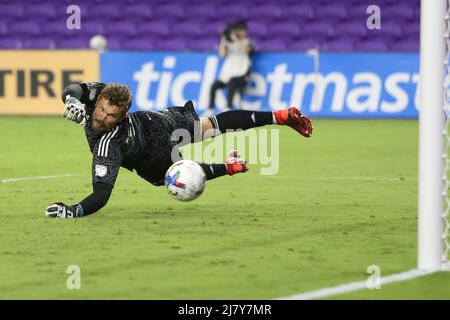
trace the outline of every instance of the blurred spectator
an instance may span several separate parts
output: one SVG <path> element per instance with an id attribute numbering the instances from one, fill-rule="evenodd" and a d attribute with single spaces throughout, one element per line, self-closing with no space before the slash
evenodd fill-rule
<path id="1" fill-rule="evenodd" d="M 248 37 L 247 27 L 245 22 L 237 22 L 228 26 L 222 31 L 219 49 L 220 56 L 225 58 L 218 78 L 212 85 L 210 90 L 209 113 L 214 109 L 216 90 L 222 88 L 227 87 L 227 108 L 232 109 L 232 104 L 234 96 L 237 92 L 242 93 L 247 85 L 251 67 L 251 54 L 253 50 L 253 43 Z"/>

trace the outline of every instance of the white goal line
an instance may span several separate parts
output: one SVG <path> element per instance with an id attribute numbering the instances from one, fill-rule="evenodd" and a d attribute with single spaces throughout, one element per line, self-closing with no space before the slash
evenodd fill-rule
<path id="1" fill-rule="evenodd" d="M 340 294 L 347 293 L 355 291 L 364 289 L 368 289 L 367 284 L 367 280 L 362 281 L 358 281 L 345 284 L 334 287 L 325 288 L 317 290 L 289 296 L 274 299 L 276 300 L 307 300 L 324 298 Z M 409 280 L 434 273 L 431 271 L 417 269 L 413 269 L 407 271 L 391 275 L 385 277 L 381 277 L 381 285 Z"/>
<path id="2" fill-rule="evenodd" d="M 0 183 L 6 183 L 22 181 L 29 180 L 35 180 L 48 179 L 52 179 L 66 177 L 71 177 L 76 176 L 79 174 L 75 174 L 67 173 L 68 174 L 54 175 L 44 176 L 24 177 L 12 178 L 4 179 L 0 179 Z"/>
<path id="3" fill-rule="evenodd" d="M 417 181 L 417 178 L 403 177 L 369 177 L 371 176 L 363 177 L 352 177 L 348 176 L 350 177 L 330 177 L 310 178 L 313 180 L 325 180 L 323 181 L 330 180 L 343 180 L 364 181 L 395 181 L 393 182 L 402 181 Z M 308 177 L 302 177 L 302 179 L 308 179 Z"/>
<path id="4" fill-rule="evenodd" d="M 374 177 L 366 176 L 343 176 L 339 177 L 335 176 L 324 177 L 304 176 L 300 179 L 304 180 L 321 181 L 339 180 L 344 181 L 364 181 L 368 182 L 379 181 L 399 182 L 406 181 L 417 181 L 417 177 L 382 177 L 372 176 Z M 290 179 L 293 177 L 275 175 L 273 176 L 266 176 L 272 179 L 279 180 Z"/>

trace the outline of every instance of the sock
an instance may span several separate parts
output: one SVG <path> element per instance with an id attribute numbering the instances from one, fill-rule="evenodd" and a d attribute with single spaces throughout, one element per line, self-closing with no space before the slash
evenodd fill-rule
<path id="1" fill-rule="evenodd" d="M 202 168 L 207 176 L 207 180 L 211 180 L 218 177 L 223 176 L 227 174 L 227 168 L 226 164 L 222 163 L 223 164 L 213 164 L 199 163 L 199 164 Z"/>
<path id="2" fill-rule="evenodd" d="M 221 113 L 215 116 L 210 117 L 212 123 L 215 130 L 215 135 L 219 134 L 224 133 L 228 130 L 235 130 L 240 129 L 245 130 L 251 128 L 260 127 L 266 125 L 270 125 L 274 123 L 273 118 L 273 113 L 269 111 L 269 112 L 256 111 L 238 110 L 233 110 Z"/>
<path id="3" fill-rule="evenodd" d="M 275 111 L 274 110 L 273 115 L 274 124 L 284 125 L 288 119 L 289 115 L 289 109 L 284 109 L 282 110 Z"/>

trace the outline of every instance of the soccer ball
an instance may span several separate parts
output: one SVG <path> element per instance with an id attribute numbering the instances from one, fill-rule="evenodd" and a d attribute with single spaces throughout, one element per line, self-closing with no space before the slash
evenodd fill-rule
<path id="1" fill-rule="evenodd" d="M 197 198 L 203 193 L 206 183 L 206 176 L 203 170 L 199 164 L 190 160 L 180 160 L 171 165 L 167 171 L 164 180 L 166 189 L 171 197 L 179 201 L 191 201 Z"/>
<path id="2" fill-rule="evenodd" d="M 98 51 L 102 51 L 106 50 L 107 46 L 107 42 L 106 38 L 101 35 L 94 35 L 90 40 L 90 48 Z"/>

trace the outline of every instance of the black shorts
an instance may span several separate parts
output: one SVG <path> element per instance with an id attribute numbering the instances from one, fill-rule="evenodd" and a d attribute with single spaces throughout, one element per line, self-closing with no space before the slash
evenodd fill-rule
<path id="1" fill-rule="evenodd" d="M 147 137 L 146 142 L 147 147 L 145 151 L 135 157 L 135 166 L 136 171 L 140 176 L 154 185 L 159 186 L 164 184 L 164 177 L 168 168 L 175 162 L 182 159 L 179 147 L 197 141 L 201 136 L 201 127 L 200 120 L 190 100 L 184 107 L 173 107 L 161 112 L 146 112 L 146 116 L 150 117 L 152 121 L 146 121 L 144 129 Z"/>

